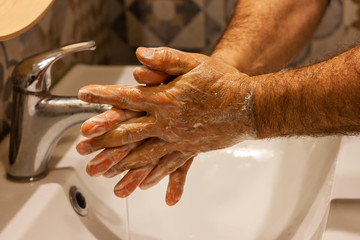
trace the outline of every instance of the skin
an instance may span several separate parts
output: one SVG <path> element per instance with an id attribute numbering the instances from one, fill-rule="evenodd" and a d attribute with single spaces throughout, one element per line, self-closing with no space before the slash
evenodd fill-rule
<path id="1" fill-rule="evenodd" d="M 291 60 L 302 48 L 309 39 L 319 24 L 328 4 L 328 0 L 303 0 L 299 1 L 283 0 L 265 0 L 259 1 L 239 0 L 236 7 L 234 15 L 225 33 L 213 52 L 212 56 L 223 59 L 227 63 L 234 66 L 242 72 L 252 75 L 256 75 L 278 71 L 285 67 Z"/>
<path id="2" fill-rule="evenodd" d="M 318 136 L 340 134 L 359 134 L 360 128 L 360 45 L 343 53 L 329 60 L 308 67 L 281 72 L 274 74 L 269 74 L 256 77 L 258 81 L 254 90 L 255 94 L 254 105 L 256 115 L 255 120 L 258 132 L 258 138 L 266 138 L 282 136 L 298 136 L 305 135 Z"/>
<path id="3" fill-rule="evenodd" d="M 182 88 L 192 93 L 189 99 L 196 97 L 201 93 L 195 90 L 205 88 L 202 93 L 206 93 L 210 89 L 214 94 L 214 89 L 206 86 L 220 77 L 228 89 L 239 90 L 241 94 L 236 98 L 242 107 L 250 97 L 249 92 L 252 86 L 249 82 L 253 78 L 247 78 L 241 72 L 253 75 L 277 71 L 286 65 L 301 48 L 316 28 L 326 8 L 327 1 L 304 0 L 300 1 L 282 0 L 265 0 L 259 3 L 247 0 L 240 0 L 237 5 L 233 18 L 226 31 L 213 53 L 211 58 L 197 54 L 184 58 L 182 62 L 172 56 L 173 50 L 169 51 L 162 49 L 163 53 L 153 57 L 151 53 L 145 53 L 145 48 L 138 48 L 137 57 L 145 66 L 134 69 L 134 76 L 136 80 L 149 86 L 155 86 L 161 83 L 171 81 L 178 76 L 192 71 L 195 65 L 200 69 L 198 81 Z M 103 175 L 107 177 L 112 177 L 130 168 L 126 175 L 115 188 L 115 194 L 121 197 L 127 197 L 138 185 L 144 190 L 158 183 L 163 177 L 169 175 L 169 183 L 166 198 L 167 205 L 173 205 L 178 202 L 182 194 L 187 172 L 192 162 L 193 157 L 200 151 L 207 151 L 213 148 L 229 146 L 235 142 L 254 137 L 257 130 L 254 121 L 254 116 L 251 112 L 251 105 L 240 110 L 237 116 L 246 122 L 229 124 L 233 127 L 238 124 L 242 127 L 245 123 L 249 129 L 239 129 L 234 135 L 242 131 L 249 132 L 240 136 L 232 136 L 232 140 L 223 145 L 210 138 L 214 142 L 199 146 L 189 146 L 183 143 L 181 149 L 172 149 L 166 144 L 163 152 L 156 157 L 148 157 L 148 160 L 141 160 L 147 150 L 151 150 L 149 145 L 160 144 L 164 139 L 158 137 L 142 140 L 137 143 L 112 147 L 108 147 L 94 159 L 89 162 L 87 170 L 90 175 L 94 176 Z M 90 139 L 78 144 L 78 151 L 83 155 L 104 147 L 101 143 L 105 139 L 116 140 L 116 134 L 108 132 L 117 129 L 123 122 L 131 118 L 119 118 L 108 121 L 104 115 L 83 123 L 82 134 Z M 168 111 L 165 115 L 164 106 L 171 101 L 165 96 L 159 98 L 153 104 L 161 106 L 158 110 L 150 113 L 148 108 L 140 110 L 130 106 L 121 106 L 113 102 L 114 106 L 120 108 L 126 108 L 139 111 L 137 117 L 147 112 L 148 116 L 163 114 L 167 117 L 174 117 L 173 111 Z M 194 121 L 192 126 L 188 124 L 181 125 L 179 129 L 184 132 L 189 130 L 195 132 L 185 137 L 191 138 L 206 127 L 206 121 L 191 119 L 185 114 L 183 120 L 188 123 Z M 126 127 L 121 127 L 123 134 L 128 132 L 129 127 L 136 127 L 143 134 L 147 131 L 143 120 L 148 118 L 142 117 Z M 237 73 L 241 78 L 218 76 L 226 73 L 220 72 L 218 68 L 228 69 L 224 62 L 242 71 Z M 165 142 L 173 143 L 177 141 L 182 141 L 184 136 L 172 129 L 172 139 L 165 139 Z M 221 133 L 222 125 L 213 126 L 212 135 Z M 217 71 L 207 71 L 204 62 Z M 249 86 L 242 89 L 239 85 L 243 85 L 242 80 Z M 136 158 L 139 164 L 130 165 Z M 240 108 L 233 106 L 233 112 Z M 219 127 L 218 132 L 214 131 L 215 127 Z M 152 162 L 147 165 L 143 166 L 146 162 Z M 196 84 L 202 83 L 201 88 Z M 209 132 L 203 131 L 204 136 Z M 94 145 L 92 141 L 99 142 Z"/>
<path id="4" fill-rule="evenodd" d="M 150 186 L 165 174 L 163 165 L 172 164 L 172 169 L 181 168 L 186 161 L 186 157 L 181 161 L 176 162 L 180 157 L 169 158 L 176 151 L 190 158 L 194 154 L 227 147 L 244 140 L 255 138 L 259 139 L 282 136 L 307 135 L 354 134 L 360 131 L 360 46 L 327 61 L 309 67 L 250 77 L 218 59 L 203 56 L 199 59 L 198 54 L 186 53 L 167 48 L 148 49 L 144 51 L 153 51 L 153 59 L 145 58 L 151 68 L 170 73 L 175 69 L 181 75 L 168 84 L 152 87 L 142 87 L 90 85 L 79 90 L 79 98 L 88 102 L 110 104 L 119 109 L 128 109 L 148 113 L 144 117 L 128 121 L 100 136 L 86 139 L 78 144 L 77 149 L 80 154 L 87 154 L 100 149 L 111 150 L 145 141 L 109 169 L 104 175 L 111 177 L 129 169 L 130 170 L 115 188 L 115 193 L 121 197 L 128 196 L 153 170 L 158 173 L 149 180 Z M 166 161 L 160 161 L 165 156 L 169 157 Z"/>
<path id="5" fill-rule="evenodd" d="M 184 174 L 189 165 L 185 163 L 193 158 L 197 153 L 230 146 L 240 141 L 254 137 L 254 126 L 250 125 L 249 118 L 245 103 L 249 94 L 247 89 L 241 87 L 243 81 L 233 82 L 232 79 L 247 79 L 247 76 L 228 64 L 223 64 L 220 60 L 197 54 L 190 54 L 172 49 L 164 48 L 154 50 L 142 48 L 144 56 L 140 59 L 144 64 L 148 62 L 149 67 L 173 75 L 182 75 L 167 84 L 154 87 L 119 87 L 120 93 L 115 86 L 89 86 L 85 89 L 80 90 L 79 97 L 88 102 L 107 102 L 117 109 L 129 109 L 148 114 L 141 118 L 133 119 L 126 122 L 100 136 L 90 138 L 78 144 L 77 149 L 80 154 L 87 154 L 102 149 L 106 144 L 106 149 L 91 161 L 88 167 L 88 174 L 95 176 L 103 174 L 107 177 L 112 177 L 128 169 L 138 169 L 134 171 L 129 171 L 115 188 L 115 193 L 121 197 L 129 195 L 153 169 L 153 174 L 149 176 L 143 189 L 155 184 L 165 176 L 175 171 L 175 175 L 170 177 L 175 183 L 180 182 L 181 184 L 169 184 L 179 193 L 185 179 L 178 172 Z M 116 156 L 126 156 L 128 149 L 123 147 L 139 141 L 146 141 L 123 159 Z M 87 129 L 93 129 L 94 120 L 89 120 L 82 129 L 83 135 L 87 134 Z M 225 127 L 225 120 L 227 125 L 239 128 L 238 132 L 246 132 L 246 135 L 240 135 Z M 174 197 L 174 201 L 178 201 L 179 195 L 166 192 Z M 123 153 L 119 154 L 118 146 L 122 148 Z M 154 164 L 153 158 L 157 158 L 158 165 Z M 199 96 L 198 101 L 194 102 L 195 96 Z M 207 74 L 208 78 L 204 80 L 204 74 Z M 130 131 L 132 132 L 131 137 L 127 138 Z M 144 131 L 149 131 L 147 137 Z M 168 202 L 172 197 L 167 197 Z M 233 101 L 236 97 L 239 101 Z M 117 150 L 117 154 L 111 153 Z M 150 55 L 148 51 L 154 52 Z M 177 181 L 177 176 L 181 180 Z"/>

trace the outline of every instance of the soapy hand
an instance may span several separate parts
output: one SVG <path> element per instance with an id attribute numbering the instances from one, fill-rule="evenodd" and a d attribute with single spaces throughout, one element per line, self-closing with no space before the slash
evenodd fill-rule
<path id="1" fill-rule="evenodd" d="M 108 86 L 94 85 L 84 87 L 79 92 L 79 98 L 89 102 L 110 104 L 114 106 L 109 115 L 123 115 L 118 122 L 126 121 L 119 125 L 112 118 L 100 124 L 93 124 L 89 120 L 82 128 L 83 134 L 89 138 L 79 143 L 77 147 L 80 154 L 88 154 L 97 150 L 106 149 L 89 162 L 88 171 L 91 175 L 101 174 L 110 177 L 114 176 L 126 170 L 131 169 L 115 187 L 115 194 L 121 197 L 128 196 L 140 183 L 142 188 L 146 188 L 156 183 L 166 175 L 170 174 L 169 188 L 175 190 L 167 194 L 167 203 L 170 198 L 175 202 L 182 191 L 183 182 L 193 157 L 198 153 L 227 147 L 246 139 L 255 137 L 255 128 L 252 122 L 250 78 L 241 73 L 236 69 L 216 59 L 199 54 L 187 53 L 167 48 L 159 48 L 153 49 L 139 48 L 137 52 L 138 58 L 147 67 L 138 69 L 134 72 L 135 78 L 140 82 L 146 83 L 149 79 L 156 83 L 163 81 L 170 76 L 179 76 L 167 84 L 151 87 Z M 137 118 L 125 117 L 131 113 L 128 109 L 143 115 Z"/>
<path id="2" fill-rule="evenodd" d="M 144 177 L 147 177 L 142 182 L 141 188 L 145 189 L 159 182 L 164 177 L 169 175 L 169 179 L 168 188 L 166 194 L 166 203 L 171 206 L 177 203 L 180 199 L 182 195 L 188 170 L 192 163 L 193 159 L 193 155 L 189 154 L 184 154 L 180 152 L 174 152 L 168 154 L 161 159 L 155 170 L 153 165 L 149 165 L 145 168 L 140 170 L 135 169 L 130 171 L 126 174 L 126 178 L 122 179 L 122 184 L 127 187 L 129 195 L 139 184 Z M 126 121 L 144 115 L 140 112 L 136 112 L 112 108 L 112 109 L 102 114 L 96 116 L 86 121 L 81 127 L 81 131 L 84 136 L 91 137 L 96 137 L 102 135 Z M 87 167 L 87 171 L 90 176 L 97 176 L 102 175 L 118 162 L 128 155 L 131 150 L 140 145 L 142 141 L 136 143 L 116 148 L 107 149 L 103 151 L 88 163 Z M 122 196 L 123 197 L 127 197 L 127 194 Z"/>

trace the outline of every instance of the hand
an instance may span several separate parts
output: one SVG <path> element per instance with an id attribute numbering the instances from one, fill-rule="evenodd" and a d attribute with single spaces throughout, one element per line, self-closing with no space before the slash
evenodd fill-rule
<path id="1" fill-rule="evenodd" d="M 169 179 L 168 188 L 166 192 L 166 203 L 171 206 L 177 203 L 180 199 L 182 195 L 188 170 L 192 163 L 194 157 L 188 157 L 191 155 L 186 155 L 179 152 L 173 152 L 162 158 L 162 164 L 158 165 L 155 171 L 151 171 L 149 175 L 145 178 L 140 187 L 146 189 L 156 184 L 164 177 L 169 175 Z M 120 124 L 128 120 L 133 119 L 142 115 L 140 112 L 121 110 L 113 108 L 113 109 L 89 119 L 82 125 L 81 130 L 82 135 L 89 137 L 97 137 L 115 128 Z M 103 174 L 112 166 L 123 158 L 136 146 L 140 145 L 140 142 L 134 145 L 105 151 L 88 163 L 86 170 L 90 176 L 98 176 Z M 136 81 L 147 86 L 154 86 L 169 81 L 175 77 L 162 72 L 150 69 L 146 67 L 136 67 L 133 74 Z M 139 184 L 134 184 L 134 181 L 132 180 L 124 185 L 131 185 L 135 187 Z M 128 174 L 129 177 L 138 171 L 130 170 Z M 143 171 L 142 175 L 145 176 L 148 171 Z M 140 175 L 139 179 L 143 179 L 144 177 Z M 151 170 L 152 166 L 147 168 Z M 116 156 L 116 159 L 113 157 L 108 156 Z M 109 159 L 113 161 L 105 161 Z"/>
<path id="2" fill-rule="evenodd" d="M 161 159 L 163 163 L 178 163 L 179 166 L 172 164 L 163 164 L 158 166 L 156 171 L 152 171 L 145 179 L 141 188 L 144 189 L 148 188 L 156 184 L 164 177 L 169 175 L 168 189 L 166 193 L 166 203 L 171 206 L 177 203 L 180 199 L 182 195 L 188 170 L 193 161 L 193 157 L 190 158 L 184 154 L 178 153 L 171 153 Z M 114 108 L 87 120 L 82 126 L 81 131 L 82 135 L 89 137 L 97 137 L 115 128 L 120 124 L 128 120 L 140 117 L 143 113 L 124 110 L 120 110 Z M 114 158 L 108 156 L 115 156 L 118 161 L 125 157 L 130 151 L 133 148 L 142 142 L 129 146 L 105 151 L 89 162 L 86 170 L 90 176 L 98 176 L 103 174 L 112 166 L 117 162 Z M 134 69 L 134 78 L 140 83 L 146 84 L 146 86 L 153 86 L 171 79 L 171 77 L 165 73 L 143 67 L 138 67 Z M 152 178 L 154 176 L 159 176 L 158 172 L 163 172 L 161 177 Z M 134 170 L 130 170 L 127 175 L 133 175 Z M 133 181 L 130 181 L 130 185 L 134 185 Z M 143 171 L 143 176 L 147 171 Z M 112 159 L 112 161 L 107 161 L 108 159 Z M 186 161 L 182 166 L 181 164 L 186 160 Z M 142 175 L 139 179 L 143 179 Z M 148 167 L 149 170 L 153 169 Z"/>
<path id="3" fill-rule="evenodd" d="M 234 68 L 219 61 L 199 54 L 191 54 L 165 48 L 157 49 L 139 49 L 138 54 L 139 60 L 149 68 L 171 75 L 182 75 L 166 85 L 151 87 L 102 86 L 96 85 L 88 86 L 79 91 L 79 97 L 85 101 L 111 104 L 117 108 L 144 112 L 148 114 L 136 120 L 127 122 L 101 136 L 90 138 L 78 144 L 78 151 L 83 155 L 104 148 L 106 149 L 96 157 L 93 162 L 105 162 L 104 158 L 113 165 L 105 174 L 105 176 L 113 176 L 127 169 L 133 169 L 119 183 L 115 188 L 115 194 L 122 196 L 127 195 L 137 187 L 155 166 L 154 172 L 163 172 L 161 166 L 168 165 L 173 162 L 171 158 L 165 161 L 162 157 L 170 153 L 190 158 L 198 152 L 227 147 L 247 138 L 255 136 L 255 131 L 251 121 L 251 90 L 248 78 Z M 117 148 L 124 152 L 134 148 L 134 143 L 150 138 L 154 137 L 135 149 L 123 159 L 112 161 L 107 152 Z M 128 179 L 131 179 L 134 184 L 129 184 Z"/>
<path id="4" fill-rule="evenodd" d="M 121 181 L 124 186 L 126 185 L 127 192 L 126 194 L 122 193 L 120 197 L 126 197 L 141 183 L 141 188 L 144 189 L 148 188 L 156 184 L 164 177 L 169 175 L 169 179 L 168 188 L 166 194 L 166 203 L 171 206 L 177 203 L 180 199 L 182 195 L 187 173 L 192 163 L 194 155 L 184 154 L 180 152 L 174 152 L 168 154 L 162 158 L 160 162 L 154 170 L 154 165 L 149 165 L 140 170 L 135 169 L 130 171 L 125 175 L 128 176 Z M 106 112 L 96 116 L 84 122 L 81 128 L 81 132 L 84 136 L 91 137 L 95 137 L 100 136 L 118 126 L 122 123 L 131 119 L 133 120 L 142 115 L 142 113 L 112 108 Z M 86 170 L 90 176 L 98 176 L 105 173 L 118 162 L 128 155 L 131 150 L 140 145 L 142 141 L 130 145 L 104 150 L 88 163 Z"/>

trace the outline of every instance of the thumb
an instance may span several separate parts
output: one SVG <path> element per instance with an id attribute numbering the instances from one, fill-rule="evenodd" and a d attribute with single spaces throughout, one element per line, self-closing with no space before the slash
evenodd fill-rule
<path id="1" fill-rule="evenodd" d="M 153 48 L 149 48 L 139 47 L 136 52 L 137 57 L 140 62 L 149 68 L 155 70 L 160 71 L 166 73 L 170 75 L 179 75 L 184 74 L 190 71 L 206 60 L 208 57 L 205 55 L 194 53 L 188 53 L 184 52 L 174 49 L 165 47 Z"/>

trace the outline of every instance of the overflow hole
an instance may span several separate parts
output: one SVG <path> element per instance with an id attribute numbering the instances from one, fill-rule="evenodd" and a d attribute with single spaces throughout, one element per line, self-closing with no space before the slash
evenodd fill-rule
<path id="1" fill-rule="evenodd" d="M 77 187 L 73 186 L 70 188 L 69 195 L 71 204 L 73 208 L 79 215 L 84 216 L 88 214 L 87 204 L 85 196 L 81 193 Z"/>

